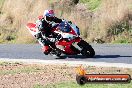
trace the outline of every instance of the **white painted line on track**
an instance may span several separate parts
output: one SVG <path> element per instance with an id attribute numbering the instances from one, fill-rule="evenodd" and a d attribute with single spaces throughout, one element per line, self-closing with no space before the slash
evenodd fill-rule
<path id="1" fill-rule="evenodd" d="M 0 61 L 17 62 L 22 62 L 31 64 L 34 63 L 46 64 L 50 65 L 48 64 L 55 65 L 62 65 L 77 66 L 82 65 L 91 66 L 106 67 L 112 67 L 127 68 L 132 68 L 132 64 L 120 63 L 114 63 L 100 62 L 93 62 L 79 61 L 71 61 L 57 60 L 46 60 L 32 59 L 16 59 L 4 58 L 0 58 Z"/>

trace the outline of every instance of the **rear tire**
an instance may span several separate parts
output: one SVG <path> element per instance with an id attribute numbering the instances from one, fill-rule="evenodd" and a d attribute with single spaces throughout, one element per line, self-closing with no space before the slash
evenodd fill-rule
<path id="1" fill-rule="evenodd" d="M 57 52 L 56 55 L 58 57 L 60 57 L 61 56 L 61 52 Z"/>
<path id="2" fill-rule="evenodd" d="M 57 49 L 55 51 L 55 55 L 58 57 L 60 57 L 62 53 L 61 50 Z"/>

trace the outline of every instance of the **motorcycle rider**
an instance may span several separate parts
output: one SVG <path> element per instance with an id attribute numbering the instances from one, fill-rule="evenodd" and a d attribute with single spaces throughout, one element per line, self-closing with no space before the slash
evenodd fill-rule
<path id="1" fill-rule="evenodd" d="M 55 23 L 61 23 L 63 20 L 56 17 L 55 16 L 54 11 L 52 10 L 45 10 L 43 16 L 39 16 L 37 21 L 36 22 L 37 26 L 39 30 L 40 31 L 36 34 L 36 38 L 37 38 L 39 42 L 41 42 L 43 46 L 42 49 L 43 53 L 47 55 L 50 53 L 51 49 L 49 46 L 50 45 L 55 48 L 57 47 L 53 44 L 55 43 L 53 43 L 56 38 L 59 40 L 62 39 L 61 35 L 59 35 L 53 32 L 53 28 Z M 78 32 L 80 36 L 79 29 L 76 25 L 77 29 L 76 31 L 75 29 L 75 33 L 77 30 L 77 34 Z M 51 37 L 52 35 L 53 42 L 51 42 L 48 38 Z M 68 23 L 72 25 L 72 22 L 71 21 Z"/>
<path id="2" fill-rule="evenodd" d="M 53 27 L 54 23 L 61 23 L 62 21 L 63 20 L 56 17 L 55 16 L 54 11 L 52 10 L 45 10 L 43 16 L 39 16 L 37 21 L 36 22 L 37 26 L 39 30 L 40 31 L 36 34 L 35 38 L 36 37 L 43 45 L 42 49 L 43 53 L 47 55 L 50 51 L 51 50 L 49 46 L 50 45 L 53 47 L 55 47 L 53 43 L 48 39 L 50 36 L 54 36 L 51 38 L 56 38 L 58 36 L 59 39 L 59 35 L 55 34 L 53 31 Z M 43 39 L 42 37 L 43 34 Z"/>

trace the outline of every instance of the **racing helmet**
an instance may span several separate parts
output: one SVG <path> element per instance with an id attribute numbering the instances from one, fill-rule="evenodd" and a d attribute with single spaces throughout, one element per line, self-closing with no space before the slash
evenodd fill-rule
<path id="1" fill-rule="evenodd" d="M 51 22 L 54 17 L 55 17 L 54 10 L 45 10 L 43 16 L 44 18 L 48 23 Z"/>

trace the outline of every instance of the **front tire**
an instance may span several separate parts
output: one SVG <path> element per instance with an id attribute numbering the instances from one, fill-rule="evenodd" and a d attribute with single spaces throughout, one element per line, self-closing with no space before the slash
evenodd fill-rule
<path id="1" fill-rule="evenodd" d="M 92 48 L 90 44 L 89 46 L 86 47 L 88 48 L 83 48 L 81 52 L 81 54 L 87 57 L 91 58 L 95 56 L 95 52 L 93 48 Z"/>
<path id="2" fill-rule="evenodd" d="M 87 57 L 91 58 L 95 56 L 95 52 L 91 45 L 89 45 L 86 41 L 82 40 L 78 43 L 78 45 L 81 49 L 82 47 L 81 53 L 82 55 Z"/>

